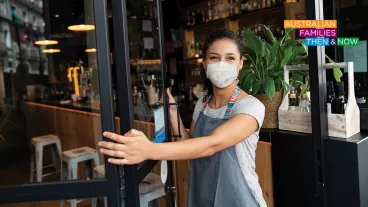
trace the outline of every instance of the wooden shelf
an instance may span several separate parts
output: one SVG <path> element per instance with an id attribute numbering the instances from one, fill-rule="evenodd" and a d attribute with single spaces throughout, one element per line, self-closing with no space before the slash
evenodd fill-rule
<path id="1" fill-rule="evenodd" d="M 225 23 L 225 20 L 227 19 L 223 19 L 223 18 L 221 19 L 217 19 L 209 22 L 193 25 L 186 25 L 184 28 L 187 30 L 192 30 L 198 28 L 207 26 L 218 23 Z"/>
<path id="2" fill-rule="evenodd" d="M 186 25 L 185 24 L 184 29 L 188 30 L 192 30 L 197 28 L 207 26 L 209 25 L 223 22 L 224 24 L 226 20 L 236 21 L 235 20 L 243 19 L 251 15 L 262 15 L 273 11 L 277 11 L 283 9 L 284 5 L 285 4 L 279 4 L 266 8 L 255 10 L 253 10 L 243 14 L 239 14 L 235 15 L 225 18 L 215 20 L 208 22 L 195 25 L 189 25 L 191 26 Z"/>
<path id="3" fill-rule="evenodd" d="M 285 4 L 276 4 L 278 5 L 273 5 L 273 6 L 261 9 L 253 10 L 243 14 L 234 15 L 227 18 L 234 21 L 235 20 L 242 19 L 250 15 L 262 15 L 266 13 L 272 12 L 273 11 L 277 11 L 283 9 L 284 5 Z"/>

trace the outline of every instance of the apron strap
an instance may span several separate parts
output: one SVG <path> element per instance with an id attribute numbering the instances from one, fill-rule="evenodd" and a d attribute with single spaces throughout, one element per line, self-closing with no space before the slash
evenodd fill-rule
<path id="1" fill-rule="evenodd" d="M 238 85 L 235 89 L 233 94 L 227 106 L 226 111 L 224 117 L 224 119 L 229 119 L 230 117 L 230 113 L 232 108 L 234 104 L 238 98 L 241 90 L 240 89 Z M 206 101 L 203 107 L 202 111 L 204 111 L 208 105 L 208 103 L 211 98 L 211 96 L 209 96 Z"/>

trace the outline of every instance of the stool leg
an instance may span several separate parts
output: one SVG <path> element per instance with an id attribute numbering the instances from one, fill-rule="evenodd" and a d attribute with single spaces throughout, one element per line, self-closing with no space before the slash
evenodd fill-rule
<path id="1" fill-rule="evenodd" d="M 68 176 L 69 180 L 75 180 L 77 179 L 78 169 L 78 163 L 71 161 L 68 164 Z M 77 200 L 75 199 L 71 200 L 70 201 L 70 207 L 76 207 L 77 205 Z"/>
<path id="2" fill-rule="evenodd" d="M 58 157 L 57 149 L 56 148 L 55 144 L 53 144 L 50 149 L 51 150 L 51 154 L 55 170 L 57 173 L 59 170 L 59 165 L 57 161 Z"/>
<path id="3" fill-rule="evenodd" d="M 99 158 L 97 153 L 95 153 L 95 155 L 93 159 L 94 161 L 95 167 L 100 166 Z"/>
<path id="4" fill-rule="evenodd" d="M 160 207 L 160 199 L 159 198 L 151 201 L 150 201 L 148 205 L 150 206 L 148 207 Z"/>
<path id="5" fill-rule="evenodd" d="M 61 161 L 61 166 L 60 179 L 61 181 L 65 180 L 66 172 L 66 164 L 62 159 Z M 63 207 L 63 200 L 60 200 L 60 207 Z"/>
<path id="6" fill-rule="evenodd" d="M 92 198 L 92 207 L 97 207 L 97 198 Z"/>
<path id="7" fill-rule="evenodd" d="M 30 166 L 30 182 L 32 183 L 34 179 L 34 173 L 35 157 L 35 150 L 33 146 L 32 147 L 31 151 Z"/>
<path id="8" fill-rule="evenodd" d="M 86 176 L 88 180 L 91 179 L 92 179 L 92 173 L 93 175 L 92 166 L 92 160 L 87 160 L 85 166 L 85 170 Z"/>
<path id="9" fill-rule="evenodd" d="M 43 146 L 39 145 L 36 145 L 35 149 L 36 151 L 36 161 L 37 177 L 37 182 L 42 182 L 43 163 Z"/>
<path id="10" fill-rule="evenodd" d="M 108 207 L 107 198 L 108 197 L 104 197 L 104 207 Z M 124 207 L 124 206 L 125 205 L 121 206 Z"/>

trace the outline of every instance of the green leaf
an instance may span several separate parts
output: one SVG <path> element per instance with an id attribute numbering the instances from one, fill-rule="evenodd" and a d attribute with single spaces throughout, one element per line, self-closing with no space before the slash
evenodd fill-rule
<path id="1" fill-rule="evenodd" d="M 289 90 L 289 85 L 282 79 L 281 78 L 281 82 L 284 93 L 285 96 Z"/>
<path id="2" fill-rule="evenodd" d="M 254 96 L 258 94 L 261 84 L 261 81 L 257 81 L 253 83 L 252 88 L 252 95 L 254 95 Z"/>
<path id="3" fill-rule="evenodd" d="M 292 74 L 293 84 L 296 88 L 300 88 L 301 86 L 302 85 L 303 85 L 305 73 L 304 73 L 301 71 L 292 71 L 291 74 Z"/>
<path id="4" fill-rule="evenodd" d="M 270 98 L 271 101 L 273 101 L 275 94 L 275 81 L 271 78 L 266 78 L 263 83 L 262 85 L 266 95 Z"/>
<path id="5" fill-rule="evenodd" d="M 291 39 L 290 35 L 288 34 L 292 31 L 296 29 L 292 28 L 286 28 L 285 30 L 285 34 L 281 41 L 281 45 L 285 45 L 284 44 L 286 40 Z"/>
<path id="6" fill-rule="evenodd" d="M 341 80 L 341 76 L 342 78 L 343 74 L 340 69 L 341 68 L 333 68 L 333 74 L 335 78 L 336 82 L 340 82 Z M 325 55 L 327 59 L 328 59 L 330 63 L 335 63 L 333 60 L 326 55 Z"/>
<path id="7" fill-rule="evenodd" d="M 255 82 L 257 78 L 255 74 L 253 73 L 248 73 L 245 77 L 243 81 L 242 82 L 242 89 L 246 91 L 244 92 L 250 93 L 253 83 Z"/>
<path id="8" fill-rule="evenodd" d="M 265 46 L 262 44 L 264 44 L 260 39 L 255 36 L 249 28 L 248 28 L 244 30 L 243 35 L 244 35 L 243 40 L 246 51 L 248 51 L 251 55 L 253 54 L 257 56 L 258 57 L 264 57 L 265 53 L 264 52 Z"/>
<path id="9" fill-rule="evenodd" d="M 267 26 L 262 24 L 262 25 L 265 29 L 267 37 L 270 39 L 273 44 L 278 44 L 277 41 L 277 40 L 274 36 L 273 34 Z"/>
<path id="10" fill-rule="evenodd" d="M 269 48 L 273 47 L 267 43 L 265 43 L 266 46 L 265 51 L 265 55 L 266 65 L 269 66 L 271 62 L 271 49 Z M 269 68 L 266 69 L 269 70 Z"/>
<path id="11" fill-rule="evenodd" d="M 293 54 L 293 48 L 291 47 L 289 47 L 284 50 L 283 58 L 281 64 L 282 67 L 286 65 L 289 61 L 291 57 Z"/>

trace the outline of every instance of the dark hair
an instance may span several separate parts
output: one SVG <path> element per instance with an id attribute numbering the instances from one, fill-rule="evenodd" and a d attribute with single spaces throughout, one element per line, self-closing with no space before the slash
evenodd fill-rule
<path id="1" fill-rule="evenodd" d="M 203 47 L 203 56 L 205 61 L 205 57 L 206 59 L 208 49 L 215 41 L 223 39 L 227 39 L 231 40 L 236 44 L 238 48 L 240 53 L 240 57 L 242 56 L 244 48 L 244 45 L 242 41 L 238 38 L 234 32 L 228 29 L 220 29 L 210 34 L 210 35 L 205 41 Z M 206 94 L 203 99 L 204 103 L 208 98 L 210 96 L 213 94 L 213 87 L 211 82 L 207 77 L 205 80 L 204 87 L 206 91 Z"/>

